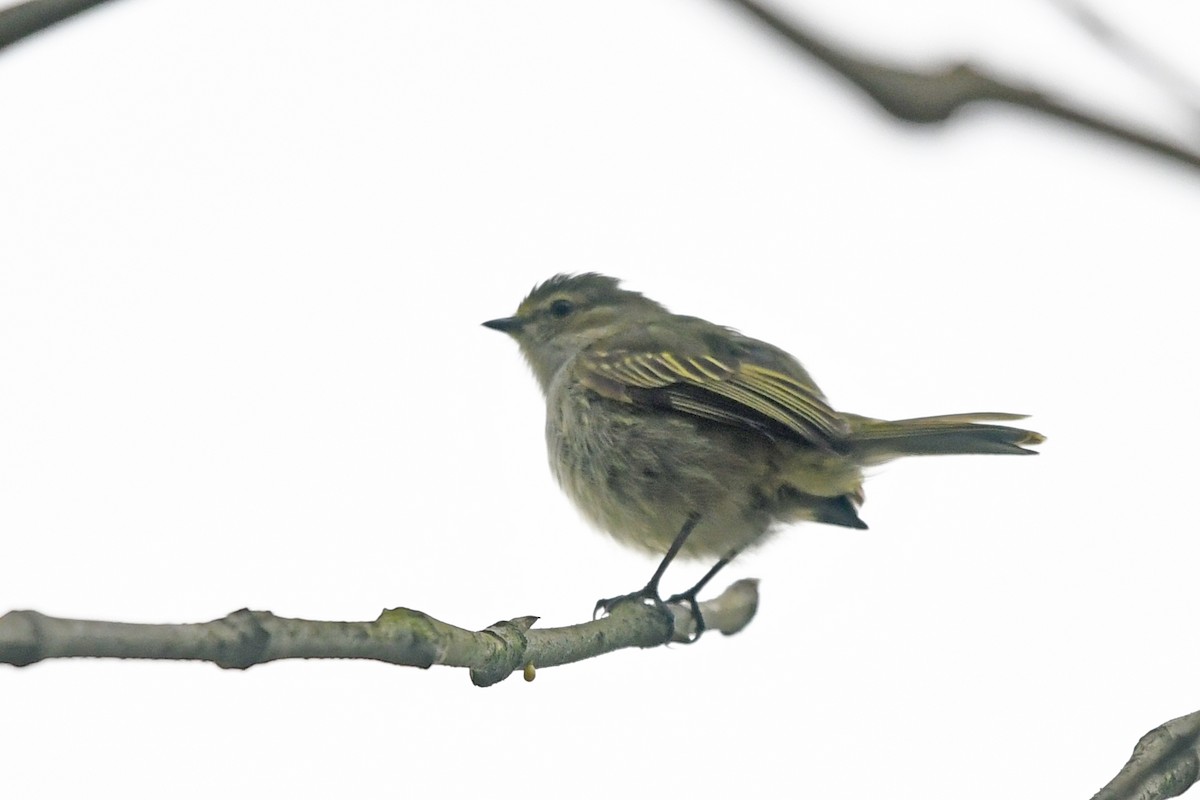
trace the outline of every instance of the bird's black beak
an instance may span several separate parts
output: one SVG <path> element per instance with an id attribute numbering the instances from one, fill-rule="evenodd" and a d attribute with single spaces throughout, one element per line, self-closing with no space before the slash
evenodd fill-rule
<path id="1" fill-rule="evenodd" d="M 519 332 L 524 325 L 524 321 L 518 317 L 509 317 L 491 320 L 483 322 L 482 325 L 491 329 L 511 334 Z"/>

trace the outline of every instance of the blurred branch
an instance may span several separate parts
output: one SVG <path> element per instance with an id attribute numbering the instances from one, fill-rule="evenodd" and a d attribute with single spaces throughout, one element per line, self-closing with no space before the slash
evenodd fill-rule
<path id="1" fill-rule="evenodd" d="M 730 0 L 789 41 L 792 45 L 814 57 L 855 84 L 889 113 L 904 121 L 927 124 L 944 122 L 965 105 L 978 102 L 996 102 L 1029 109 L 1076 125 L 1161 155 L 1200 170 L 1200 152 L 1185 149 L 1151 133 L 1133 128 L 1057 100 L 1038 89 L 1014 85 L 992 76 L 966 62 L 925 72 L 894 67 L 855 57 L 794 20 L 788 19 L 754 0 Z"/>
<path id="2" fill-rule="evenodd" d="M 1193 785 L 1200 776 L 1200 711 L 1169 721 L 1145 734 L 1137 743 L 1128 762 L 1120 771 L 1092 800 L 1159 800 L 1180 795 Z"/>
<path id="3" fill-rule="evenodd" d="M 1166 157 L 1190 167 L 1200 169 L 1200 152 L 1183 148 L 1155 134 L 1117 122 L 1056 99 L 1038 89 L 1010 84 L 967 63 L 924 72 L 888 66 L 853 56 L 794 20 L 789 20 L 754 0 L 730 0 L 792 43 L 854 83 L 894 117 L 914 123 L 942 123 L 968 103 L 995 102 L 1029 109 Z M 6 46 L 107 0 L 32 0 L 0 11 L 0 49 Z"/>
<path id="4" fill-rule="evenodd" d="M 1 49 L 61 21 L 108 1 L 109 0 L 32 0 L 0 10 L 0 49 Z"/>
<path id="5" fill-rule="evenodd" d="M 26 666 L 48 658 L 90 657 L 211 661 L 222 668 L 245 669 L 256 664 L 287 658 L 360 658 L 423 668 L 438 665 L 469 668 L 473 684 L 487 687 L 522 669 L 530 681 L 536 668 L 564 665 L 628 647 L 646 648 L 694 639 L 695 625 L 690 608 L 684 604 L 656 607 L 636 602 L 619 603 L 603 619 L 561 628 L 534 629 L 535 616 L 499 622 L 478 633 L 450 625 L 420 612 L 402 608 L 386 610 L 374 622 L 341 622 L 281 618 L 267 611 L 240 610 L 212 622 L 185 624 L 141 624 L 55 618 L 33 611 L 11 611 L 0 618 L 0 663 Z M 742 630 L 755 615 L 758 600 L 757 581 L 745 578 L 731 585 L 720 596 L 699 604 L 706 626 L 730 636 Z"/>
<path id="6" fill-rule="evenodd" d="M 1196 119 L 1200 121 L 1200 86 L 1193 80 L 1153 51 L 1105 20 L 1096 10 L 1076 0 L 1048 0 L 1101 46 L 1158 85 Z"/>

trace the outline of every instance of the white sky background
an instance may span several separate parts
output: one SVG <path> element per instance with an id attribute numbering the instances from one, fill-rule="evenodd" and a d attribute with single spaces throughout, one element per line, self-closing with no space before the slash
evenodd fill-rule
<path id="1" fill-rule="evenodd" d="M 74 661 L 0 670 L 5 792 L 13 797 L 291 794 L 357 796 L 619 797 L 636 795 L 886 798 L 1088 797 L 1122 765 L 1142 732 L 1200 706 L 1197 678 L 1195 468 L 1194 281 L 1200 174 L 1017 112 L 975 110 L 935 133 L 892 124 L 849 89 L 722 2 L 484 3 L 153 2 L 125 0 L 0 53 L 0 608 L 138 622 L 204 621 L 246 606 L 304 618 L 365 619 L 402 604 L 470 628 L 529 613 L 554 626 L 585 620 L 595 599 L 640 587 L 654 563 L 589 530 L 554 485 L 543 456 L 541 399 L 512 342 L 478 324 L 510 313 L 532 284 L 559 271 L 604 270 L 677 310 L 732 325 L 797 353 L 839 408 L 883 417 L 980 410 L 1026 411 L 1049 439 L 1039 459 L 947 458 L 892 463 L 869 481 L 865 533 L 815 525 L 790 529 L 721 576 L 762 578 L 762 607 L 744 634 L 683 647 L 618 654 L 477 690 L 462 669 L 413 670 L 363 662 L 286 662 L 233 673 L 207 664 Z M 1195 137 L 1184 113 L 1094 45 L 1048 3 L 793 3 L 811 23 L 883 56 L 934 62 L 966 55 Z M 1198 12 L 1189 3 L 1110 4 L 1113 19 L 1196 79 Z M 689 586 L 702 564 L 669 572 L 667 591 Z"/>

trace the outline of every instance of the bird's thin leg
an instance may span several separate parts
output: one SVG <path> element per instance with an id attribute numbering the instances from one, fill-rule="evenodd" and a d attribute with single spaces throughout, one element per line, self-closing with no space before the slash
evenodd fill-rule
<path id="1" fill-rule="evenodd" d="M 649 601 L 654 604 L 661 605 L 662 601 L 659 591 L 659 584 L 667 569 L 684 545 L 699 521 L 699 514 L 694 512 L 689 515 L 648 582 L 641 590 L 629 594 L 597 601 L 594 610 L 594 617 L 608 610 L 619 601 L 635 599 L 642 601 Z"/>
<path id="2" fill-rule="evenodd" d="M 668 567 L 673 561 L 690 536 L 699 520 L 699 515 L 693 512 L 688 517 L 681 529 L 674 539 L 649 581 L 642 591 L 646 594 L 655 597 L 659 597 L 659 584 Z"/>
<path id="3" fill-rule="evenodd" d="M 738 554 L 739 550 L 731 550 L 713 565 L 698 582 L 686 591 L 672 596 L 667 602 L 675 602 L 681 600 L 694 599 L 698 594 L 722 568 L 729 564 Z"/>

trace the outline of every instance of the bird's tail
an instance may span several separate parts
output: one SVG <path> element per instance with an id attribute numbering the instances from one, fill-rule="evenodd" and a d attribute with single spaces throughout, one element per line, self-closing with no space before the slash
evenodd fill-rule
<path id="1" fill-rule="evenodd" d="M 898 457 L 916 455 L 983 454 L 1037 454 L 1022 445 L 1038 445 L 1046 438 L 1037 432 L 992 423 L 1024 419 L 1023 415 L 1000 413 L 967 413 L 890 421 L 847 415 L 851 429 L 850 440 L 853 451 L 863 465 L 878 464 Z"/>

